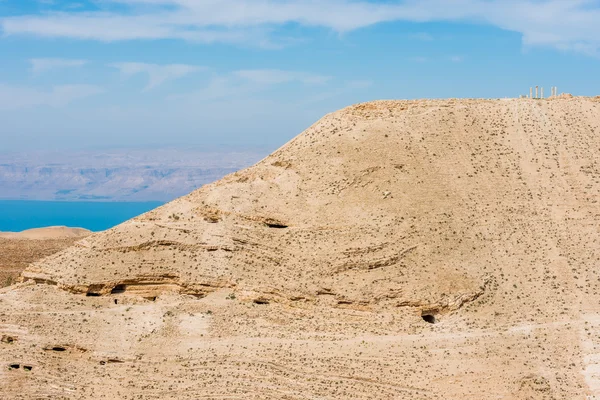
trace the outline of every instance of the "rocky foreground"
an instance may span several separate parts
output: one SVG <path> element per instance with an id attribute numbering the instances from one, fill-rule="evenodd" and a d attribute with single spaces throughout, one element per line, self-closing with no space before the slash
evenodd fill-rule
<path id="1" fill-rule="evenodd" d="M 600 163 L 600 98 L 564 98 L 551 99 L 384 101 L 356 105 L 331 114 L 261 162 L 108 231 L 80 240 L 76 245 L 27 268 L 20 284 L 0 291 L 0 398 L 189 399 L 581 399 L 600 394 Z"/>

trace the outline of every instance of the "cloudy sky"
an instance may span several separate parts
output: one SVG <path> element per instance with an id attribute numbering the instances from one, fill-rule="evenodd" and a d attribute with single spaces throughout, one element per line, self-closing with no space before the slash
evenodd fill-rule
<path id="1" fill-rule="evenodd" d="M 527 92 L 530 85 L 557 86 L 562 91 L 580 95 L 600 95 L 600 0 L 75 0 L 0 0 L 0 151 L 138 146 L 224 145 L 278 147 L 326 113 L 356 102 L 385 98 L 480 97 L 514 97 Z"/>

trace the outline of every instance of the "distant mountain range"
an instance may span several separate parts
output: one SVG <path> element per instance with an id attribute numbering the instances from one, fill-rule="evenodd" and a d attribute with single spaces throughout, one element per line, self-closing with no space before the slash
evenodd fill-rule
<path id="1" fill-rule="evenodd" d="M 155 149 L 117 149 L 113 150 L 66 152 L 39 152 L 0 154 L 0 199 L 23 200 L 92 200 L 115 201 L 167 201 L 188 193 L 206 184 L 219 179 L 228 174 L 247 167 L 253 164 L 269 153 L 266 149 L 237 150 Z"/>

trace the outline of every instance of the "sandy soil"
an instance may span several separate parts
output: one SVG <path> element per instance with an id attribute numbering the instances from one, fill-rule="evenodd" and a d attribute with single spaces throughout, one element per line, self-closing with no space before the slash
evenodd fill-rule
<path id="1" fill-rule="evenodd" d="M 356 105 L 325 116 L 309 129 L 260 163 L 107 231 L 87 237 L 69 249 L 28 267 L 19 285 L 0 290 L 0 361 L 0 392 L 5 398 L 166 399 L 582 399 L 600 397 L 600 229 L 600 164 L 600 98 L 565 98 L 553 99 L 382 101 Z"/>

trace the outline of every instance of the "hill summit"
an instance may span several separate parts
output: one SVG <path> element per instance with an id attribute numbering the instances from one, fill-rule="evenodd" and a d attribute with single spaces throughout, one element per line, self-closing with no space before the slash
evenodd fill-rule
<path id="1" fill-rule="evenodd" d="M 0 354 L 8 363 L 0 374 L 0 392 L 7 396 L 87 398 L 153 398 L 392 399 L 550 399 L 600 396 L 600 274 L 596 266 L 600 257 L 600 168 L 596 155 L 600 148 L 600 98 L 563 97 L 547 99 L 380 101 L 356 105 L 325 116 L 309 129 L 259 163 L 107 231 L 83 239 L 74 246 L 27 268 L 19 285 L 1 291 Z"/>

